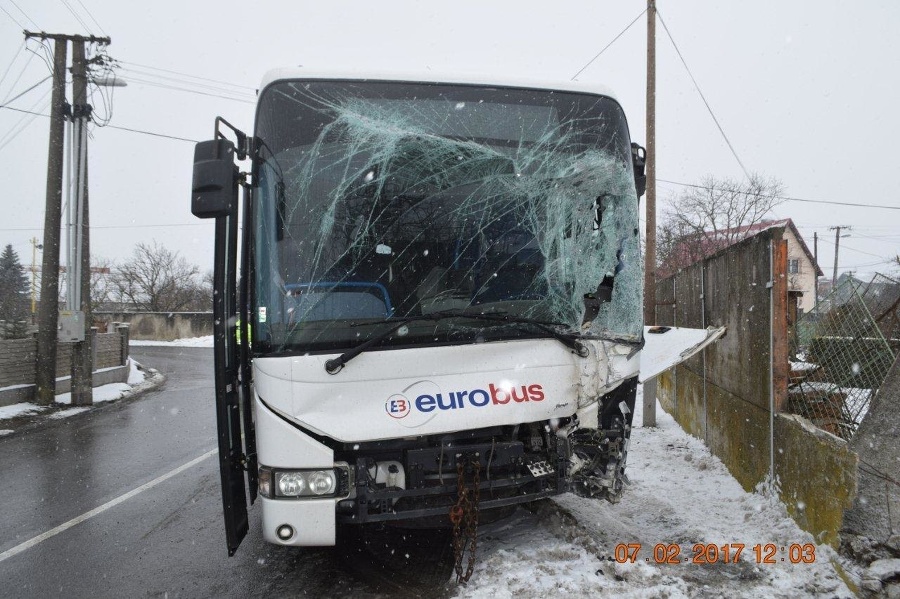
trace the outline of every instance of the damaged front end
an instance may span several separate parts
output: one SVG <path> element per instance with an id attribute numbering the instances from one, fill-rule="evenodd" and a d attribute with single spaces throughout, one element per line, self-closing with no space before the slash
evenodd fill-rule
<path id="1" fill-rule="evenodd" d="M 432 526 L 446 523 L 448 513 L 458 502 L 462 491 L 477 491 L 477 507 L 482 514 L 503 513 L 505 508 L 570 491 L 582 496 L 619 501 L 626 479 L 624 472 L 637 380 L 631 379 L 600 399 L 596 425 L 587 427 L 575 417 L 425 436 L 409 439 L 342 445 L 335 447 L 335 460 L 350 461 L 352 474 L 347 496 L 337 504 L 338 522 L 349 523 L 404 522 L 406 526 Z"/>

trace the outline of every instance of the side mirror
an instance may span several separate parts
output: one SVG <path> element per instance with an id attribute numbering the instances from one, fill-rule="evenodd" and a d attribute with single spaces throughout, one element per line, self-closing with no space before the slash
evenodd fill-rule
<path id="1" fill-rule="evenodd" d="M 238 203 L 238 169 L 234 162 L 235 146 L 231 141 L 222 138 L 198 143 L 195 148 L 192 187 L 191 208 L 193 215 L 199 218 L 213 218 L 232 214 Z"/>
<path id="2" fill-rule="evenodd" d="M 633 168 L 638 199 L 646 192 L 646 182 L 647 178 L 645 173 L 646 159 L 646 152 L 645 148 L 636 143 L 631 144 Z"/>

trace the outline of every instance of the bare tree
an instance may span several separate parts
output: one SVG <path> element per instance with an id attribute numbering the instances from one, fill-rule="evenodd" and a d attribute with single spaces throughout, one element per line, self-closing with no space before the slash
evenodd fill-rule
<path id="1" fill-rule="evenodd" d="M 686 188 L 683 192 L 669 200 L 657 231 L 658 247 L 658 262 L 661 271 L 671 271 L 696 261 L 747 236 L 749 229 L 762 222 L 782 200 L 783 186 L 779 180 L 754 174 L 748 180 L 740 181 L 728 178 L 705 177 L 699 184 Z"/>
<path id="2" fill-rule="evenodd" d="M 110 279 L 113 291 L 120 301 L 137 310 L 169 312 L 176 311 L 194 311 L 209 310 L 211 303 L 211 289 L 201 275 L 198 267 L 189 263 L 176 251 L 171 251 L 154 241 L 152 245 L 140 243 L 135 247 L 132 258 L 114 269 Z"/>
<path id="3" fill-rule="evenodd" d="M 91 308 L 92 312 L 96 312 L 105 308 L 112 299 L 113 295 L 113 285 L 111 279 L 113 272 L 112 263 L 108 259 L 100 257 L 92 256 L 92 266 L 90 272 L 90 294 Z"/>

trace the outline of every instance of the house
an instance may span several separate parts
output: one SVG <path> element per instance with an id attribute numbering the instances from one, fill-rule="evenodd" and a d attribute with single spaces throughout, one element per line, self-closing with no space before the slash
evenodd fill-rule
<path id="1" fill-rule="evenodd" d="M 797 299 L 797 305 L 799 313 L 805 313 L 813 310 L 816 302 L 816 279 L 823 273 L 792 220 L 788 219 L 762 221 L 753 225 L 734 228 L 713 232 L 687 235 L 675 241 L 670 252 L 657 271 L 657 278 L 663 278 L 701 259 L 711 256 L 721 250 L 771 228 L 783 228 L 788 250 L 788 259 L 787 272 L 789 279 L 789 293 Z"/>

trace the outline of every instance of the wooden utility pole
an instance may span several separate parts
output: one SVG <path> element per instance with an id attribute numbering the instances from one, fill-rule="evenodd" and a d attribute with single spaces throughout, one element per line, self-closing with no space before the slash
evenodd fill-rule
<path id="1" fill-rule="evenodd" d="M 819 292 L 818 273 L 819 268 L 818 261 L 818 243 L 817 232 L 814 232 L 814 310 L 818 313 L 818 300 Z"/>
<path id="2" fill-rule="evenodd" d="M 40 303 L 38 317 L 38 327 L 36 361 L 36 402 L 41 405 L 50 405 L 55 400 L 58 311 L 58 284 L 63 165 L 64 117 L 67 42 L 65 38 L 59 37 L 55 39 L 54 52 L 53 82 L 50 111 L 50 126 L 44 231 Z M 26 38 L 38 35 L 26 33 Z"/>
<path id="3" fill-rule="evenodd" d="M 643 311 L 645 324 L 653 326 L 656 322 L 656 189 L 655 166 L 655 105 L 656 83 L 655 54 L 655 31 L 656 11 L 655 0 L 648 0 L 647 17 L 647 68 L 646 107 L 646 232 L 644 275 L 644 300 Z M 643 426 L 648 427 L 656 426 L 656 379 L 645 382 L 643 390 Z"/>
<path id="4" fill-rule="evenodd" d="M 840 234 L 842 229 L 852 229 L 848 226 L 833 226 L 828 228 L 831 230 L 835 230 L 835 245 L 834 262 L 832 282 L 832 292 L 833 294 L 837 287 L 838 255 L 839 251 L 839 240 L 841 236 Z"/>
<path id="5" fill-rule="evenodd" d="M 92 379 L 93 363 L 92 322 L 90 296 L 90 270 L 87 165 L 87 125 L 90 115 L 90 107 L 87 103 L 87 89 L 85 39 L 73 38 L 72 70 L 73 82 L 73 99 L 72 114 L 74 137 L 76 222 L 74 247 L 75 263 L 70 266 L 69 277 L 78 277 L 75 296 L 72 301 L 72 306 L 83 313 L 84 331 L 84 340 L 73 344 L 71 370 L 71 383 L 72 405 L 92 405 Z"/>

